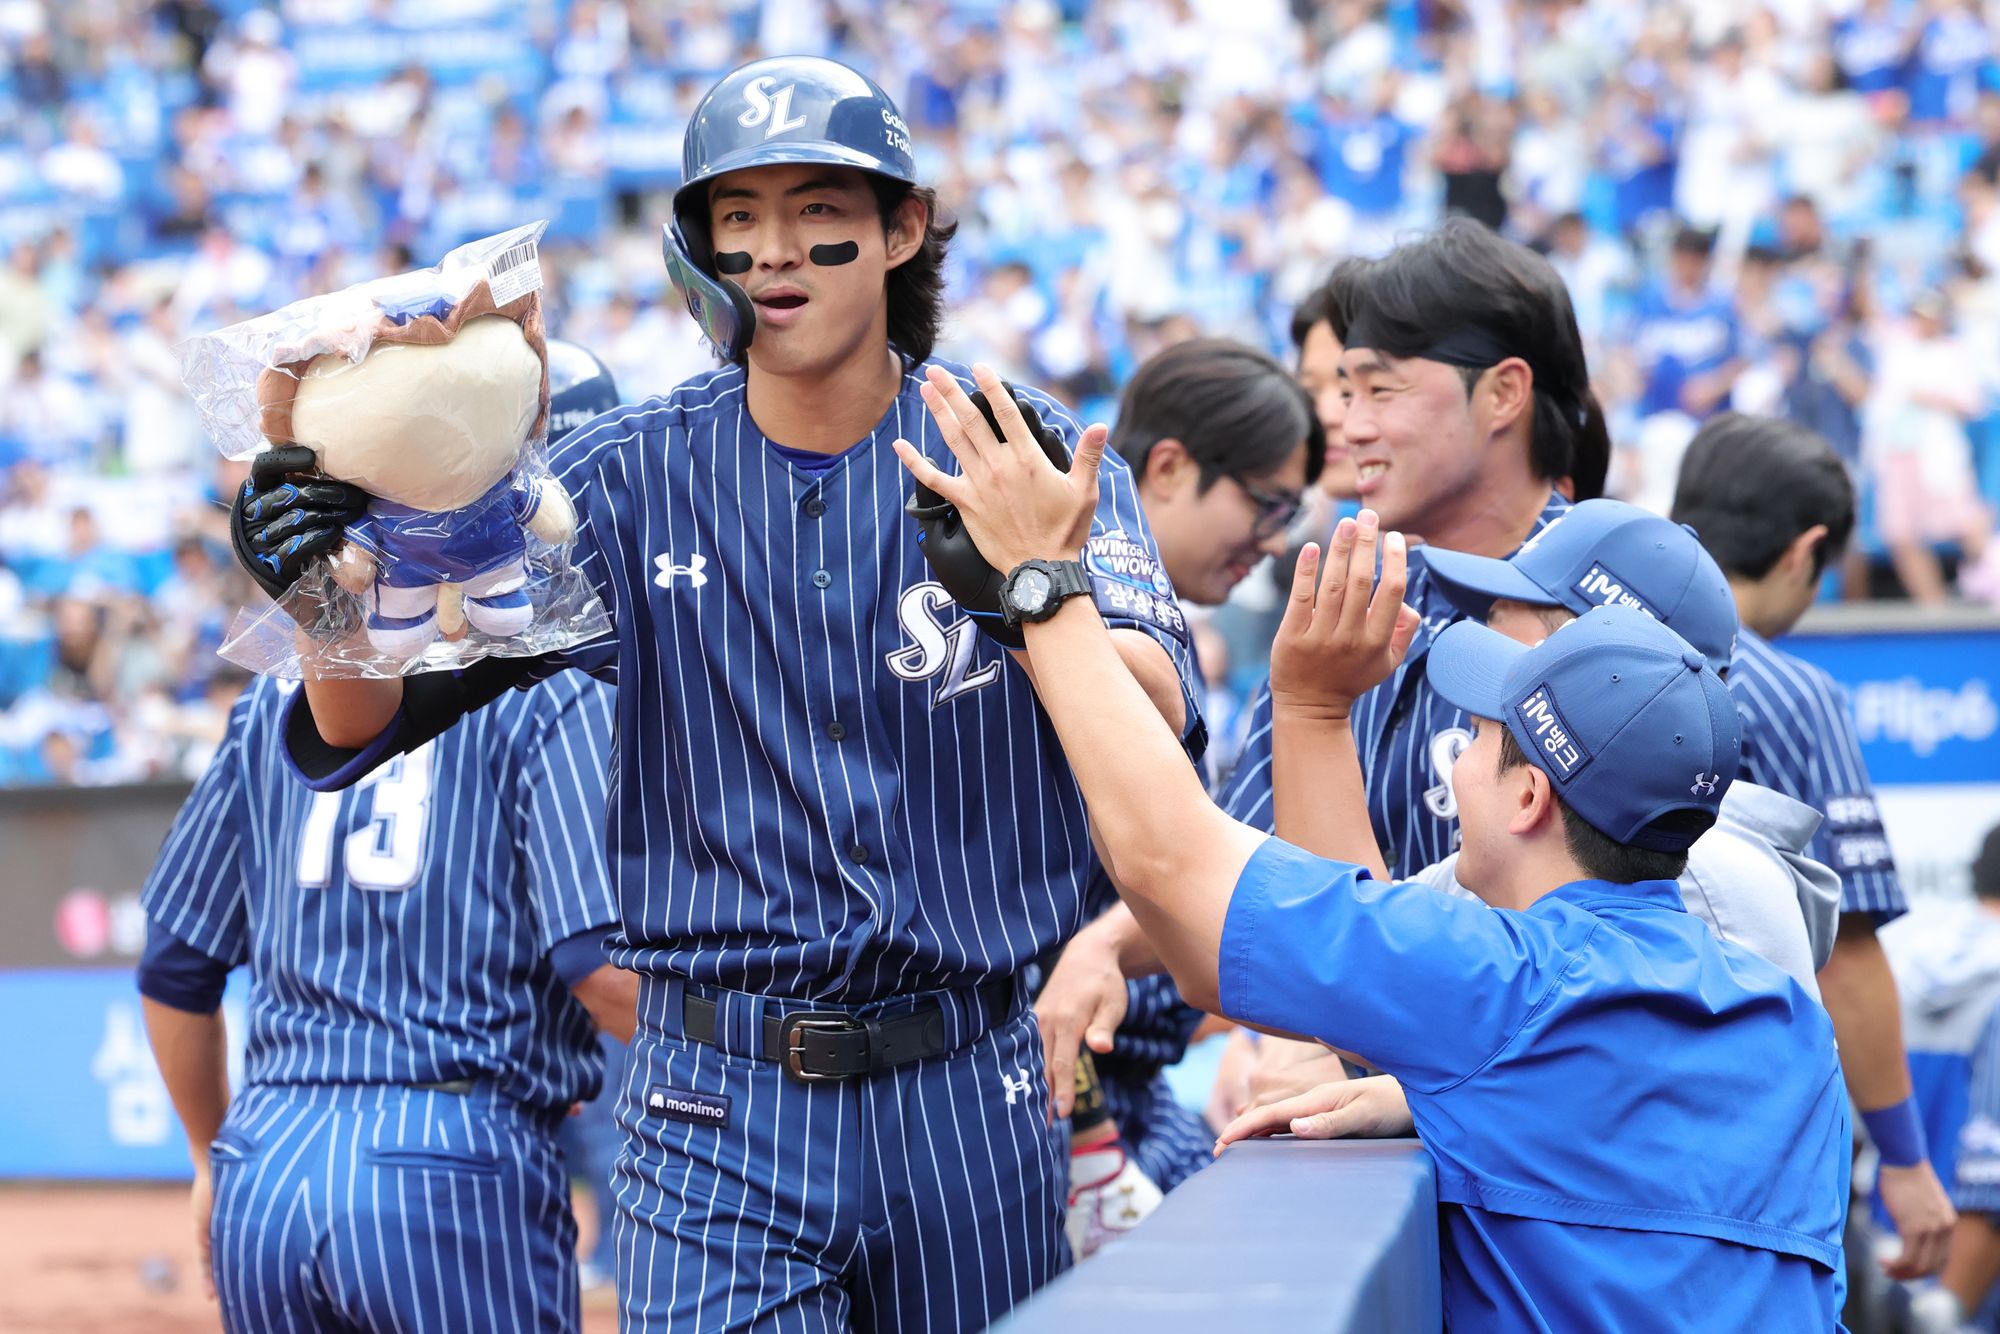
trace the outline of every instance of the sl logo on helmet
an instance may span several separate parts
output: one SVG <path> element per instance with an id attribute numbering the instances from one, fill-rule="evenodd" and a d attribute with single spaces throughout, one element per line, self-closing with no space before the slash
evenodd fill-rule
<path id="1" fill-rule="evenodd" d="M 744 93 L 749 108 L 739 118 L 739 124 L 745 128 L 766 127 L 764 137 L 768 139 L 782 133 L 801 128 L 808 122 L 805 116 L 791 116 L 791 103 L 796 84 L 788 84 L 773 93 L 769 90 L 775 80 L 761 76 L 747 84 Z"/>

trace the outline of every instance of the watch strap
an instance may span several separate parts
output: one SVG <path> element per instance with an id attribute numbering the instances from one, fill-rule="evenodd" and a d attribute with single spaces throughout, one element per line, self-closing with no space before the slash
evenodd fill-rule
<path id="1" fill-rule="evenodd" d="M 1009 574 L 1000 599 L 1006 623 L 1010 625 L 1043 621 L 1051 618 L 1067 599 L 1091 592 L 1090 580 L 1079 560 L 1050 561 L 1037 559 L 1024 562 Z M 1011 595 L 1013 585 L 1022 573 L 1031 569 L 1041 570 L 1050 580 L 1050 595 L 1039 612 L 1024 615 L 1016 610 Z"/>

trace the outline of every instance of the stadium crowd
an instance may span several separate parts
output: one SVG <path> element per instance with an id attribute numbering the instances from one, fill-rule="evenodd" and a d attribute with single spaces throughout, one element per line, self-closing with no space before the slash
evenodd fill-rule
<path id="1" fill-rule="evenodd" d="M 2000 600 L 1986 548 L 2000 476 L 2000 77 L 1988 9 L 1969 0 L 1785 0 L 1754 8 L 1670 0 L 1346 0 L 1330 6 L 1265 0 L 930 0 L 887 8 L 858 0 L 542 0 L 526 8 L 487 0 L 291 0 L 276 7 L 170 0 L 159 3 L 0 4 L 0 198 L 0 783 L 104 783 L 199 771 L 243 677 L 213 653 L 252 590 L 225 558 L 221 496 L 241 473 L 204 440 L 174 350 L 184 337 L 369 277 L 432 262 L 453 244 L 540 216 L 554 330 L 598 352 L 629 397 L 664 390 L 711 362 L 660 267 L 658 230 L 692 99 L 721 71 L 760 51 L 826 51 L 872 72 L 906 111 L 924 172 L 959 219 L 946 354 L 980 357 L 1105 418 L 1134 368 L 1160 346 L 1201 332 L 1281 350 L 1288 313 L 1339 256 L 1382 252 L 1399 233 L 1458 210 L 1546 251 L 1570 286 L 1617 448 L 1610 491 L 1664 509 L 1681 451 L 1701 421 L 1726 408 L 1793 416 L 1834 442 L 1862 485 L 1862 541 L 1896 576 L 1850 567 L 1845 591 Z"/>

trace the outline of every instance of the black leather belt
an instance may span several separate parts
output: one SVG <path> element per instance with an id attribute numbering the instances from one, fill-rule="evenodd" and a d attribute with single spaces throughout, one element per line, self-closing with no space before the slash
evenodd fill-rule
<path id="1" fill-rule="evenodd" d="M 880 1020 L 842 1011 L 799 1010 L 765 1014 L 760 1057 L 778 1062 L 788 1075 L 803 1082 L 840 1081 L 869 1077 L 889 1068 L 947 1053 L 944 1015 L 937 1001 Z M 682 1029 L 687 1039 L 715 1046 L 718 1005 L 713 1000 L 689 992 L 683 998 Z M 1010 977 L 991 979 L 977 988 L 991 1025 L 1003 1022 L 1011 1009 L 1014 985 Z"/>

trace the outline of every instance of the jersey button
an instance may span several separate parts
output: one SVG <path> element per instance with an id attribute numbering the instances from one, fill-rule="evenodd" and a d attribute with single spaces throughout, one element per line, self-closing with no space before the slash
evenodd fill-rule
<path id="1" fill-rule="evenodd" d="M 821 517 L 825 512 L 827 507 L 825 502 L 816 495 L 804 502 L 803 511 L 807 517 L 814 518 Z"/>
<path id="2" fill-rule="evenodd" d="M 829 739 L 837 742 L 843 740 L 847 733 L 845 726 L 840 721 L 830 721 L 825 728 L 825 734 Z"/>
<path id="3" fill-rule="evenodd" d="M 816 588 L 825 589 L 829 587 L 833 581 L 832 575 L 827 571 L 822 569 L 814 572 L 811 577 L 811 581 Z"/>
<path id="4" fill-rule="evenodd" d="M 865 864 L 869 859 L 871 850 L 865 845 L 857 844 L 849 849 L 849 858 L 857 864 Z"/>

